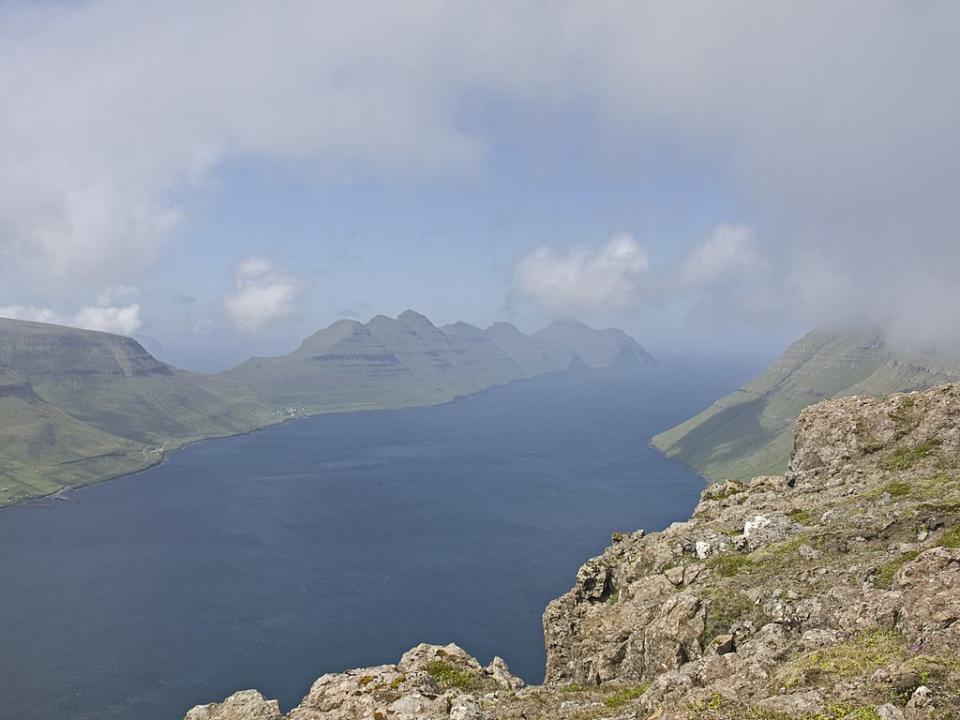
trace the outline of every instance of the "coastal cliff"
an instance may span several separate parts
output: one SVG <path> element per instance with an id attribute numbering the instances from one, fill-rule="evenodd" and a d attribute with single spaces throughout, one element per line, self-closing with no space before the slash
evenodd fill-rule
<path id="1" fill-rule="evenodd" d="M 444 720 L 641 718 L 651 720 L 943 720 L 960 717 L 960 429 L 960 385 L 947 385 L 927 391 L 877 399 L 857 396 L 823 402 L 800 413 L 790 464 L 785 474 L 708 486 L 690 519 L 657 533 L 614 533 L 612 546 L 580 568 L 573 589 L 549 605 L 543 616 L 548 665 L 543 686 L 525 687 L 498 657 L 485 667 L 457 646 L 420 645 L 395 664 L 328 674 L 318 679 L 300 705 L 284 715 L 277 704 L 250 690 L 188 711 L 186 720 Z"/>

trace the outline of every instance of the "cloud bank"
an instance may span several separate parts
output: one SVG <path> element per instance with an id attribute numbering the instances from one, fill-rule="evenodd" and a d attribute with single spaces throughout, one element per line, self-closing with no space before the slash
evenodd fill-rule
<path id="1" fill-rule="evenodd" d="M 960 305 L 959 243 L 960 95 L 952 90 L 959 58 L 960 4 L 862 0 L 837 3 L 674 3 L 565 1 L 517 3 L 423 2 L 217 2 L 182 5 L 96 0 L 61 4 L 4 4 L 0 15 L 0 257 L 6 294 L 88 297 L 106 285 L 135 283 L 163 251 L 165 241 L 187 211 L 180 198 L 208 186 L 224 163 L 247 156 L 307 166 L 318 175 L 338 178 L 371 172 L 399 175 L 457 172 L 483 161 L 487 138 L 463 119 L 478 98 L 542 110 L 575 108 L 607 123 L 620 142 L 655 136 L 730 159 L 748 221 L 759 228 L 769 282 L 782 296 L 781 310 L 813 322 L 838 317 L 880 317 L 892 327 L 960 336 L 953 309 Z M 596 277 L 595 259 L 541 249 L 529 292 L 588 303 L 637 301 L 635 256 L 608 286 L 586 293 L 567 277 Z M 685 282 L 702 284 L 726 251 L 719 245 L 690 262 Z"/>
<path id="2" fill-rule="evenodd" d="M 239 263 L 234 273 L 234 291 L 223 298 L 223 307 L 233 326 L 242 332 L 254 333 L 272 323 L 288 319 L 296 314 L 299 301 L 304 291 L 304 283 L 298 276 L 277 268 L 266 259 L 259 257 L 250 257 Z"/>
<path id="3" fill-rule="evenodd" d="M 510 291 L 511 300 L 532 302 L 550 315 L 601 315 L 636 311 L 646 305 L 657 304 L 736 285 L 751 285 L 765 274 L 768 264 L 758 248 L 753 231 L 745 226 L 719 225 L 679 261 L 671 265 L 653 267 L 640 243 L 627 233 L 618 233 L 597 248 L 576 248 L 561 252 L 548 246 L 540 246 L 519 259 L 513 267 Z"/>
<path id="4" fill-rule="evenodd" d="M 521 297 L 532 299 L 550 312 L 565 314 L 603 310 L 618 311 L 637 307 L 642 296 L 649 267 L 647 254 L 633 237 L 626 233 L 619 233 L 598 249 L 579 248 L 565 253 L 559 252 L 548 246 L 540 246 L 518 261 L 513 270 L 514 292 Z"/>
<path id="5" fill-rule="evenodd" d="M 12 305 L 0 307 L 0 317 L 56 324 L 123 335 L 133 335 L 142 327 L 140 303 L 133 303 L 125 306 L 83 305 L 74 313 L 61 313 L 48 308 Z"/>

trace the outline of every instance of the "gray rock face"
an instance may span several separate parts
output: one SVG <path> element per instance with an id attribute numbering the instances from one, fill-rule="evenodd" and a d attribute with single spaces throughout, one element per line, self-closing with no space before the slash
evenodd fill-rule
<path id="1" fill-rule="evenodd" d="M 185 720 L 280 720 L 281 714 L 277 701 L 264 699 L 258 691 L 248 690 L 235 693 L 222 702 L 194 707 L 185 715 Z"/>
<path id="2" fill-rule="evenodd" d="M 439 720 L 550 719 L 739 720 L 746 718 L 817 720 L 946 720 L 960 717 L 960 477 L 960 386 L 947 387 L 885 400 L 851 398 L 823 403 L 802 413 L 797 425 L 796 452 L 787 474 L 707 487 L 691 519 L 658 533 L 615 533 L 612 546 L 580 567 L 572 590 L 550 603 L 543 615 L 547 663 L 545 685 L 525 688 L 498 657 L 486 667 L 456 646 L 419 645 L 396 664 L 322 676 L 286 720 Z M 241 693 L 221 704 L 196 707 L 187 720 L 276 719 L 276 709 L 258 695 Z"/>

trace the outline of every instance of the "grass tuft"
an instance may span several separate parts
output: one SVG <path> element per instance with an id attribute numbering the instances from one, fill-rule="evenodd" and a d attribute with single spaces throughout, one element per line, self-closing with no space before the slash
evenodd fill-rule
<path id="1" fill-rule="evenodd" d="M 781 682 L 787 687 L 816 683 L 822 685 L 839 680 L 867 676 L 885 666 L 908 658 L 908 650 L 903 638 L 899 633 L 877 629 L 854 637 L 826 648 L 810 652 L 787 664 L 780 675 Z"/>
<path id="2" fill-rule="evenodd" d="M 919 551 L 910 551 L 899 556 L 881 566 L 878 570 L 873 581 L 874 586 L 879 589 L 889 590 L 892 586 L 893 580 L 897 572 L 907 563 L 913 560 L 919 555 Z"/>
<path id="3" fill-rule="evenodd" d="M 643 683 L 633 687 L 620 689 L 614 693 L 604 698 L 603 703 L 607 708 L 619 708 L 637 699 L 643 695 L 649 687 L 651 683 Z"/>
<path id="4" fill-rule="evenodd" d="M 444 689 L 455 688 L 466 690 L 474 689 L 479 685 L 479 681 L 475 674 L 469 671 L 443 661 L 438 660 L 427 664 L 426 670 L 431 677 Z"/>
<path id="5" fill-rule="evenodd" d="M 759 625 L 762 619 L 762 611 L 746 594 L 740 591 L 726 588 L 717 588 L 706 598 L 707 606 L 704 631 L 706 639 L 710 640 L 729 631 L 732 626 L 740 622 L 751 621 Z"/>
<path id="6" fill-rule="evenodd" d="M 707 563 L 707 567 L 723 577 L 733 577 L 748 569 L 753 565 L 753 561 L 747 556 L 734 553 L 728 553 L 730 554 L 716 555 L 708 559 Z"/>
<path id="7" fill-rule="evenodd" d="M 934 438 L 912 448 L 898 448 L 889 456 L 884 460 L 884 466 L 888 469 L 896 471 L 905 471 L 930 455 L 940 447 L 940 440 Z"/>
<path id="8" fill-rule="evenodd" d="M 883 486 L 881 490 L 889 494 L 890 496 L 895 498 L 902 497 L 909 495 L 911 491 L 911 484 L 904 482 L 892 482 Z"/>
<path id="9" fill-rule="evenodd" d="M 942 547 L 947 548 L 956 549 L 960 548 L 960 526 L 956 526 L 947 531 L 942 535 L 938 544 Z"/>

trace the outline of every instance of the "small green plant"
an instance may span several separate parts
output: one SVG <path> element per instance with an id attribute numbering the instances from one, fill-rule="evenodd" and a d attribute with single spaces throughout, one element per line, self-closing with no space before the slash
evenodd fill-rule
<path id="1" fill-rule="evenodd" d="M 821 684 L 838 680 L 870 675 L 878 669 L 896 661 L 902 661 L 908 658 L 908 650 L 902 636 L 897 632 L 878 629 L 858 635 L 834 645 L 808 653 L 789 663 L 780 674 L 780 681 L 788 688 L 812 682 Z"/>
<path id="2" fill-rule="evenodd" d="M 644 694 L 651 684 L 643 683 L 636 686 L 620 689 L 608 696 L 604 698 L 603 703 L 607 708 L 619 708 L 638 698 Z"/>
<path id="3" fill-rule="evenodd" d="M 873 707 L 862 706 L 856 707 L 844 703 L 832 705 L 827 712 L 804 716 L 802 720 L 879 720 L 879 715 Z M 745 717 L 749 720 L 793 720 L 796 716 L 769 710 L 753 708 Z"/>
<path id="4" fill-rule="evenodd" d="M 709 712 L 713 713 L 724 709 L 728 704 L 725 698 L 720 693 L 714 693 L 707 699 L 694 702 L 689 704 L 690 709 L 698 713 L 702 713 Z"/>
<path id="5" fill-rule="evenodd" d="M 734 553 L 716 555 L 711 557 L 707 562 L 707 567 L 723 577 L 733 577 L 750 568 L 754 562 L 747 556 Z"/>
<path id="6" fill-rule="evenodd" d="M 956 526 L 946 531 L 943 535 L 942 535 L 938 544 L 942 547 L 954 549 L 960 548 L 960 526 Z"/>
<path id="7" fill-rule="evenodd" d="M 880 715 L 874 707 L 870 707 L 862 706 L 856 707 L 845 704 L 838 704 L 831 707 L 826 715 L 822 714 L 813 717 L 811 720 L 880 720 Z"/>
<path id="8" fill-rule="evenodd" d="M 797 508 L 789 512 L 788 516 L 795 522 L 804 526 L 808 526 L 814 523 L 814 518 L 812 512 L 806 509 Z"/>
<path id="9" fill-rule="evenodd" d="M 449 663 L 440 660 L 427 663 L 426 670 L 430 676 L 434 678 L 443 689 L 456 688 L 467 690 L 476 688 L 479 684 L 478 679 L 475 674 L 467 670 L 459 668 Z"/>
<path id="10" fill-rule="evenodd" d="M 606 599 L 606 605 L 614 605 L 619 601 L 620 597 L 620 593 L 619 589 L 614 589 Z"/>
<path id="11" fill-rule="evenodd" d="M 574 694 L 587 692 L 595 688 L 591 688 L 583 685 L 573 683 L 573 684 L 565 685 L 560 687 L 560 692 Z"/>
<path id="12" fill-rule="evenodd" d="M 952 496 L 956 498 L 955 494 L 960 488 L 960 482 L 955 474 L 951 474 L 946 472 L 939 472 L 929 477 L 914 481 L 912 490 L 912 494 L 922 499 L 940 499 Z"/>
<path id="13" fill-rule="evenodd" d="M 884 461 L 884 465 L 888 469 L 896 471 L 902 471 L 910 468 L 920 461 L 932 454 L 940 445 L 940 441 L 934 438 L 912 448 L 898 448 Z"/>
<path id="14" fill-rule="evenodd" d="M 775 543 L 751 553 L 749 557 L 754 562 L 757 569 L 768 575 L 779 573 L 793 566 L 797 560 L 797 552 L 802 544 L 819 544 L 821 538 L 815 534 L 807 532 L 796 535 L 790 539 Z"/>
<path id="15" fill-rule="evenodd" d="M 370 675 L 364 675 L 359 679 L 358 684 L 360 687 L 364 687 L 374 680 L 374 676 Z"/>
<path id="16" fill-rule="evenodd" d="M 746 594 L 740 591 L 726 588 L 716 588 L 707 598 L 707 606 L 705 622 L 705 638 L 710 639 L 728 632 L 733 625 L 739 622 L 752 621 L 756 624 L 762 624 L 762 611 Z"/>
<path id="17" fill-rule="evenodd" d="M 892 482 L 883 486 L 882 491 L 887 493 L 892 497 L 903 497 L 910 494 L 912 486 L 908 483 L 904 482 Z"/>
<path id="18" fill-rule="evenodd" d="M 873 584 L 876 588 L 887 590 L 892 587 L 893 580 L 897 572 L 907 563 L 913 560 L 919 555 L 919 551 L 909 551 L 886 563 L 879 568 L 874 578 Z"/>

